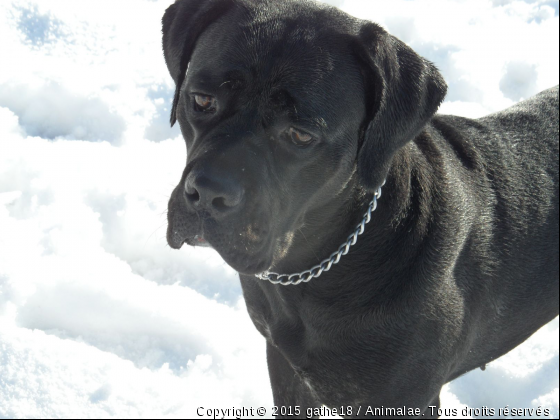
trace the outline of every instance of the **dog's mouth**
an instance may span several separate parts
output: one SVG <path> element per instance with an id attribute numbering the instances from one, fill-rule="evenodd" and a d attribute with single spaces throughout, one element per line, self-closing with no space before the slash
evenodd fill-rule
<path id="1" fill-rule="evenodd" d="M 253 225 L 240 231 L 239 233 L 225 236 L 219 231 L 223 230 L 213 226 L 206 226 L 208 231 L 204 230 L 202 226 L 198 227 L 199 232 L 195 233 L 188 233 L 183 230 L 187 226 L 183 225 L 176 229 L 169 229 L 173 233 L 168 236 L 170 246 L 175 249 L 181 249 L 185 244 L 189 246 L 213 249 L 218 252 L 227 264 L 240 273 L 251 275 L 257 274 L 267 270 L 273 262 L 269 254 L 269 246 L 270 239 L 264 229 L 258 229 Z"/>
<path id="2" fill-rule="evenodd" d="M 272 263 L 269 250 L 270 238 L 265 236 L 257 238 L 253 231 L 248 234 L 244 231 L 225 235 L 210 231 L 203 236 L 199 235 L 195 241 L 195 246 L 204 246 L 209 247 L 217 251 L 227 264 L 239 273 L 250 275 L 257 274 L 262 272 L 269 268 Z"/>
<path id="3" fill-rule="evenodd" d="M 181 249 L 185 244 L 189 246 L 213 248 L 209 241 L 205 237 L 203 233 L 196 233 L 192 232 L 192 229 L 188 229 L 186 223 L 178 223 L 176 227 L 170 220 L 169 226 L 168 224 L 167 240 L 170 247 L 177 250 Z"/>
<path id="4" fill-rule="evenodd" d="M 195 235 L 195 236 L 190 242 L 193 242 L 191 243 L 190 244 L 189 241 L 184 241 L 188 244 L 192 246 L 204 247 L 213 248 L 211 244 L 204 238 L 204 235 L 200 234 L 202 235 Z"/>

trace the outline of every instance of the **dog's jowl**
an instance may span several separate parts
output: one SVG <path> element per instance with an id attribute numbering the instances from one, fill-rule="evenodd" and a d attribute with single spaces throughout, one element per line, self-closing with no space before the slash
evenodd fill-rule
<path id="1" fill-rule="evenodd" d="M 168 242 L 174 249 L 187 245 L 213 247 L 239 274 L 250 317 L 267 341 L 267 359 L 275 405 L 298 408 L 302 418 L 309 408 L 350 406 L 347 417 L 367 417 L 375 412 L 358 412 L 358 407 L 412 407 L 405 415 L 432 418 L 442 385 L 505 354 L 559 314 L 559 189 L 558 178 L 559 92 L 557 86 L 502 112 L 475 120 L 435 114 L 446 94 L 446 84 L 436 67 L 376 24 L 354 18 L 330 6 L 305 0 L 177 0 L 163 16 L 163 45 L 166 64 L 177 86 L 170 122 L 179 122 L 189 153 L 184 173 L 169 202 Z"/>

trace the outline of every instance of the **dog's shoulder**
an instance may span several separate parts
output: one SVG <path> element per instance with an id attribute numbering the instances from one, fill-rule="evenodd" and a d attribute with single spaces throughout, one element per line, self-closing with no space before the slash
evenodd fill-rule
<path id="1" fill-rule="evenodd" d="M 480 119 L 482 123 L 489 124 L 499 131 L 513 131 L 518 132 L 521 127 L 522 132 L 530 138 L 534 138 L 538 136 L 540 140 L 550 144 L 554 143 L 558 144 L 559 122 L 559 86 L 555 86 L 540 93 L 528 99 L 518 103 L 504 110 Z"/>
<path id="2" fill-rule="evenodd" d="M 540 93 L 531 98 L 516 104 L 502 111 L 477 119 L 471 119 L 457 116 L 437 114 L 431 121 L 430 125 L 435 133 L 446 143 L 452 146 L 464 163 L 473 161 L 473 156 L 477 157 L 478 161 L 495 168 L 502 165 L 504 171 L 513 170 L 531 162 L 535 165 L 542 167 L 547 167 L 553 172 L 558 173 L 559 136 L 559 87 L 555 86 Z"/>

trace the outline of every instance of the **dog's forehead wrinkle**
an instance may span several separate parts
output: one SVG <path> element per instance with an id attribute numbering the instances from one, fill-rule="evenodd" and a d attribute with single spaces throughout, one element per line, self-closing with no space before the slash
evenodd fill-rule
<path id="1" fill-rule="evenodd" d="M 287 19 L 272 19 L 267 17 L 265 23 L 254 22 L 243 28 L 243 36 L 246 42 L 244 48 L 246 55 L 246 60 L 256 69 L 258 74 L 270 73 L 272 77 L 285 77 L 296 71 L 305 71 L 314 73 L 318 76 L 333 72 L 335 61 L 330 50 L 323 45 L 328 45 L 328 41 L 319 34 L 317 29 L 311 25 L 299 26 Z"/>

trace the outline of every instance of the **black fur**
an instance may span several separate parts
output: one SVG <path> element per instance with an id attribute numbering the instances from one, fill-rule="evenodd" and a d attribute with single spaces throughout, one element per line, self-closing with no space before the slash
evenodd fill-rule
<path id="1" fill-rule="evenodd" d="M 201 2 L 177 2 L 169 7 L 162 20 L 163 44 L 164 55 L 171 75 L 176 83 L 176 90 L 173 102 L 170 122 L 172 127 L 176 121 L 176 111 L 179 100 L 180 90 L 185 78 L 191 55 L 199 35 L 206 29 L 208 25 L 225 13 L 233 6 L 233 1 L 227 0 L 206 0 Z"/>
<path id="2" fill-rule="evenodd" d="M 368 93 L 373 97 L 373 107 L 369 109 L 369 125 L 366 132 L 365 140 L 358 157 L 358 171 L 365 186 L 374 191 L 380 186 L 388 173 L 395 153 L 411 140 L 417 136 L 436 111 L 443 100 L 447 90 L 446 84 L 435 66 L 418 55 L 401 41 L 385 32 L 382 28 L 372 23 L 367 23 L 360 29 L 359 48 L 360 55 L 370 70 L 368 77 L 372 79 Z"/>
<path id="3" fill-rule="evenodd" d="M 176 249 L 184 244 L 213 246 L 240 275 L 249 315 L 268 343 L 267 357 L 275 405 L 299 407 L 304 418 L 308 407 L 354 407 L 349 417 L 356 417 L 358 406 L 420 408 L 423 418 L 433 417 L 429 405 L 437 406 L 442 385 L 505 354 L 559 314 L 558 86 L 507 110 L 478 120 L 434 114 L 445 96 L 446 84 L 435 67 L 377 25 L 350 17 L 334 8 L 307 0 L 179 0 L 166 11 L 163 21 L 165 59 L 177 87 L 172 117 L 178 119 L 187 144 L 188 160 L 182 179 L 170 198 L 168 243 Z M 356 246 L 330 271 L 304 285 L 285 287 L 258 280 L 254 275 L 265 270 L 292 273 L 309 269 L 337 249 L 361 219 L 373 192 L 387 178 L 378 210 Z M 304 145 L 291 143 L 290 127 L 313 135 L 314 142 Z M 195 102 L 196 95 L 215 97 L 213 112 L 202 112 Z"/>

